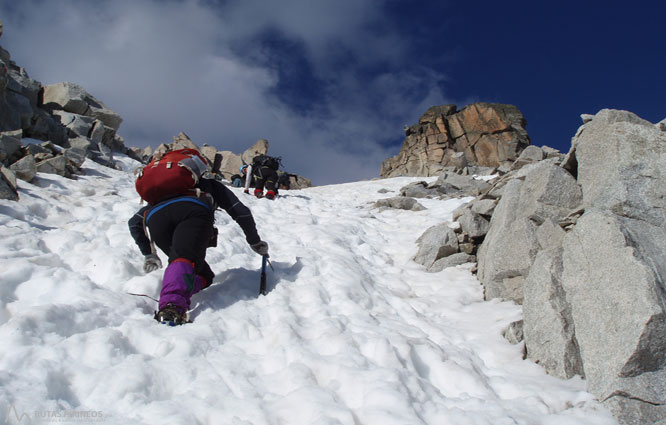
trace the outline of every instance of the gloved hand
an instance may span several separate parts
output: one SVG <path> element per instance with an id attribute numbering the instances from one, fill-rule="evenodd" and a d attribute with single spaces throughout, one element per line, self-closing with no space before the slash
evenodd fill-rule
<path id="1" fill-rule="evenodd" d="M 143 268 L 145 273 L 149 273 L 162 267 L 162 265 L 161 261 L 157 255 L 155 254 L 149 254 L 145 256 L 145 259 Z"/>
<path id="2" fill-rule="evenodd" d="M 251 247 L 254 251 L 260 255 L 264 256 L 264 255 L 268 256 L 268 246 L 267 242 L 263 241 L 259 242 L 251 245 Z"/>

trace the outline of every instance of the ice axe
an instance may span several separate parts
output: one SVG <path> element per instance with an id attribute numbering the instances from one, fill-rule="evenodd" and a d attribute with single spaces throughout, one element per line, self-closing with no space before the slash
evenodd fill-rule
<path id="1" fill-rule="evenodd" d="M 260 288 L 260 293 L 261 295 L 265 295 L 267 294 L 266 287 L 266 266 L 267 262 L 268 262 L 272 270 L 274 270 L 273 269 L 272 265 L 268 259 L 268 255 L 263 255 L 262 258 L 262 267 L 261 271 Z"/>

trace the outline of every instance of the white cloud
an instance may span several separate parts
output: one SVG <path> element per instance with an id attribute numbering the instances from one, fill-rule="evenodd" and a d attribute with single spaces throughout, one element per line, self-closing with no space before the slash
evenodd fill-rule
<path id="1" fill-rule="evenodd" d="M 168 142 L 180 131 L 184 131 L 197 142 L 216 146 L 220 149 L 240 152 L 262 137 L 270 140 L 272 152 L 282 155 L 290 171 L 310 177 L 317 184 L 349 181 L 378 176 L 382 160 L 397 153 L 399 147 L 383 148 L 380 142 L 394 138 L 400 141 L 402 125 L 412 122 L 432 104 L 444 102 L 437 84 L 440 77 L 408 62 L 406 43 L 389 29 L 380 36 L 369 27 L 382 22 L 382 12 L 375 1 L 325 1 L 289 0 L 282 2 L 232 1 L 216 7 L 199 1 L 122 0 L 102 2 L 67 0 L 56 2 L 23 0 L 9 11 L 0 6 L 4 22 L 3 45 L 19 65 L 24 66 L 32 77 L 46 84 L 62 81 L 78 83 L 125 119 L 119 131 L 128 146 L 142 146 Z M 267 58 L 251 62 L 232 47 L 241 40 L 251 49 L 254 59 L 265 53 L 251 41 L 270 28 L 302 44 L 316 78 L 328 84 L 316 114 L 298 113 L 272 95 L 279 77 Z M 361 76 L 358 69 L 369 64 L 386 64 L 386 72 Z M 343 52 L 354 60 L 347 67 L 334 64 L 333 51 Z M 404 61 L 405 67 L 400 69 L 395 65 Z"/>

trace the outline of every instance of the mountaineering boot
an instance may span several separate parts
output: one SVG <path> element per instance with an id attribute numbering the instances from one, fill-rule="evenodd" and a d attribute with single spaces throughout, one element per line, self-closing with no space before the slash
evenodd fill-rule
<path id="1" fill-rule="evenodd" d="M 262 198 L 263 196 L 263 190 L 259 189 L 255 189 L 254 192 L 254 196 L 256 196 L 258 198 Z"/>
<path id="2" fill-rule="evenodd" d="M 276 195 L 274 191 L 270 190 L 269 189 L 266 193 L 265 197 L 268 199 L 272 200 L 275 199 Z"/>
<path id="3" fill-rule="evenodd" d="M 159 322 L 170 326 L 174 326 L 181 325 L 187 322 L 185 314 L 181 313 L 177 310 L 173 304 L 169 303 L 167 305 L 154 314 L 154 318 Z"/>

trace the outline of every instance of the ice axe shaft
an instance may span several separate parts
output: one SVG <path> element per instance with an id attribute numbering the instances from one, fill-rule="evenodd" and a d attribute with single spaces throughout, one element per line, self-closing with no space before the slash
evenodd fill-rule
<path id="1" fill-rule="evenodd" d="M 262 258 L 262 267 L 261 271 L 260 288 L 260 294 L 262 295 L 266 295 L 266 273 L 267 255 L 263 255 Z"/>

